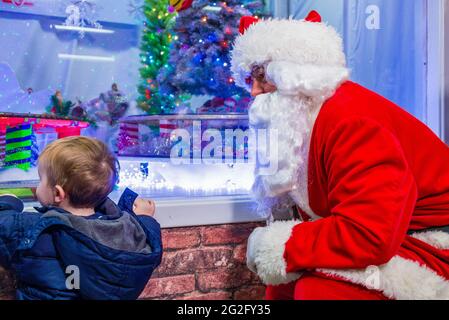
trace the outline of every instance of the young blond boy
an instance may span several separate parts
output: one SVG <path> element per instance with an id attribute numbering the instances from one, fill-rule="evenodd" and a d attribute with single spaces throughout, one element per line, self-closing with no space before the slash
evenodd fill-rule
<path id="1" fill-rule="evenodd" d="M 118 179 L 118 164 L 115 157 L 101 141 L 83 137 L 72 137 L 55 141 L 44 150 L 39 158 L 38 167 L 40 182 L 35 194 L 43 208 L 36 208 L 39 213 L 22 212 L 23 204 L 16 198 L 9 196 L 0 197 L 0 265 L 12 271 L 17 279 L 17 299 L 136 299 L 144 288 L 155 268 L 160 264 L 162 253 L 160 226 L 152 217 L 155 207 L 153 201 L 137 198 L 137 194 L 127 188 L 117 205 L 108 198 Z"/>

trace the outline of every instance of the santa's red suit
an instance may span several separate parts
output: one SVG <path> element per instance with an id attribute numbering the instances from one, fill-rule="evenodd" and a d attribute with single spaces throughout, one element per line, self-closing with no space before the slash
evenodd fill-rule
<path id="1" fill-rule="evenodd" d="M 255 64 L 265 66 L 268 80 L 277 85 L 277 92 L 256 97 L 250 116 L 253 126 L 268 127 L 284 130 L 279 137 L 281 145 L 279 175 L 258 176 L 255 189 L 259 199 L 289 199 L 300 208 L 301 220 L 277 221 L 255 231 L 248 241 L 248 264 L 268 286 L 267 298 L 276 299 L 449 299 L 449 234 L 442 227 L 449 226 L 449 148 L 425 125 L 395 104 L 349 80 L 340 37 L 332 28 L 322 23 L 288 20 L 266 20 L 251 25 L 247 31 L 237 39 L 233 53 L 233 70 L 237 83 L 245 86 L 250 70 Z"/>

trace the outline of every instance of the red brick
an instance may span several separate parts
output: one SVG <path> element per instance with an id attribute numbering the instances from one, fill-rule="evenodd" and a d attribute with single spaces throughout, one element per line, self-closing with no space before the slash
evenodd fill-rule
<path id="1" fill-rule="evenodd" d="M 235 225 L 228 225 L 207 227 L 203 227 L 201 231 L 202 241 L 202 245 L 213 245 L 236 244 L 240 244 L 246 242 L 251 232 L 259 225 L 255 224 L 237 224 Z"/>
<path id="2" fill-rule="evenodd" d="M 197 279 L 198 289 L 203 292 L 207 292 L 211 290 L 218 289 L 224 289 L 235 288 L 252 283 L 253 277 L 248 269 L 244 267 L 240 267 L 238 268 L 229 269 L 225 268 L 218 268 L 214 270 L 201 273 L 197 275 Z"/>
<path id="3" fill-rule="evenodd" d="M 162 230 L 162 238 L 164 250 L 182 249 L 193 248 L 197 247 L 201 244 L 200 231 L 200 227 L 195 228 L 171 229 L 166 229 Z"/>
<path id="4" fill-rule="evenodd" d="M 199 250 L 182 250 L 184 251 L 166 252 L 164 254 L 160 265 L 155 271 L 154 275 L 160 277 L 166 277 L 174 275 L 193 274 L 195 270 L 195 264 L 198 260 Z"/>
<path id="5" fill-rule="evenodd" d="M 233 258 L 236 263 L 241 264 L 245 264 L 246 266 L 246 260 L 247 244 L 245 243 L 243 244 L 241 244 L 235 247 L 233 254 Z"/>
<path id="6" fill-rule="evenodd" d="M 202 293 L 198 291 L 176 298 L 178 299 L 176 300 L 210 300 L 214 301 L 219 300 L 231 300 L 232 295 L 230 292 L 222 291 L 206 293 Z"/>
<path id="7" fill-rule="evenodd" d="M 230 247 L 213 247 L 211 248 L 205 248 L 201 250 L 202 259 L 197 268 L 204 269 L 212 269 L 219 268 L 232 267 L 231 258 L 234 250 Z"/>
<path id="8" fill-rule="evenodd" d="M 231 266 L 230 263 L 232 255 L 232 248 L 228 247 L 216 247 L 212 248 L 207 248 L 170 252 L 166 252 L 163 256 L 161 264 L 157 269 L 154 276 L 162 276 L 164 277 L 174 275 L 191 274 L 198 270 L 207 269 L 214 269 L 218 267 L 226 267 Z"/>
<path id="9" fill-rule="evenodd" d="M 235 292 L 233 296 L 233 300 L 264 300 L 265 296 L 265 290 L 266 290 L 265 286 L 261 285 L 257 285 L 255 286 L 251 286 L 243 288 L 240 289 Z"/>
<path id="10" fill-rule="evenodd" d="M 195 275 L 182 275 L 184 276 L 179 276 L 163 278 L 154 278 L 150 280 L 140 297 L 142 299 L 154 298 L 166 295 L 168 296 L 171 295 L 182 294 L 191 292 L 195 290 Z"/>

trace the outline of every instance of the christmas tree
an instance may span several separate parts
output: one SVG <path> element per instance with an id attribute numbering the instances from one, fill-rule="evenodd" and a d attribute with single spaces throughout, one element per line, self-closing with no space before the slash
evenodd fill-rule
<path id="1" fill-rule="evenodd" d="M 252 15 L 263 10 L 263 1 L 228 0 L 227 2 L 202 0 L 194 0 L 191 7 L 179 13 L 176 19 L 176 23 L 173 29 L 176 35 L 176 39 L 171 46 L 168 63 L 161 71 L 158 80 L 161 86 L 161 91 L 168 96 L 178 96 L 184 93 L 195 95 L 209 95 L 222 98 L 228 98 L 236 95 L 241 96 L 248 94 L 235 85 L 230 70 L 230 52 L 233 41 L 238 34 L 239 19 L 245 15 Z"/>
<path id="2" fill-rule="evenodd" d="M 172 29 L 174 22 L 175 13 L 169 5 L 168 0 L 145 0 L 143 8 L 145 17 L 141 48 L 142 53 L 140 55 L 143 66 L 140 70 L 142 81 L 139 87 L 140 96 L 138 100 L 139 106 L 145 111 L 150 114 L 155 114 L 168 113 L 173 106 L 175 96 L 161 94 L 158 83 L 156 79 L 161 68 L 165 66 L 168 60 L 169 48 L 170 44 L 173 40 Z"/>

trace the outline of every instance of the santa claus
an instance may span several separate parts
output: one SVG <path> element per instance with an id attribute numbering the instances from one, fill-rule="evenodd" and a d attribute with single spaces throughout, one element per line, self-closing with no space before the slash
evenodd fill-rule
<path id="1" fill-rule="evenodd" d="M 322 22 L 318 13 L 313 12 L 304 20 L 257 20 L 247 17 L 242 19 L 241 34 L 236 40 L 232 55 L 232 69 L 237 84 L 247 87 L 255 99 L 250 111 L 250 123 L 255 128 L 268 128 L 279 132 L 278 172 L 270 175 L 258 170 L 254 190 L 260 209 L 273 217 L 267 227 L 256 229 L 248 240 L 247 262 L 267 286 L 267 299 L 449 299 L 449 229 L 449 178 L 449 149 L 429 128 L 395 104 L 357 84 L 350 81 L 341 38 L 333 28 Z"/>

